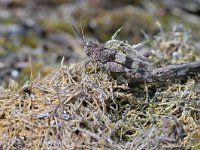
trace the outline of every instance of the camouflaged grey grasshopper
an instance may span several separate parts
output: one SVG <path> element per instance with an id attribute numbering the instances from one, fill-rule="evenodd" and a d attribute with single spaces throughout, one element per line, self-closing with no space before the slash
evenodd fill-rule
<path id="1" fill-rule="evenodd" d="M 72 26 L 76 32 L 82 40 L 84 44 L 84 51 L 88 58 L 88 62 L 93 61 L 91 62 L 95 62 L 99 64 L 108 71 L 111 72 L 121 73 L 126 74 L 131 77 L 134 78 L 145 78 L 141 76 L 146 76 L 146 74 L 151 67 L 152 69 L 152 64 L 148 62 L 146 58 L 141 55 L 137 53 L 135 49 L 129 45 L 124 43 L 124 47 L 126 44 L 126 49 L 127 53 L 124 53 L 111 48 L 109 48 L 104 45 L 92 42 L 93 41 L 85 41 L 83 31 L 82 29 L 82 37 L 81 35 L 74 26 Z M 118 42 L 116 41 L 112 40 L 114 41 L 112 42 Z"/>

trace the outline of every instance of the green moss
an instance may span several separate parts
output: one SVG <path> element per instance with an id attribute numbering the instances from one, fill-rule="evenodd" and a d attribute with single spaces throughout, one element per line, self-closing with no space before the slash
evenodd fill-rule
<path id="1" fill-rule="evenodd" d="M 71 24 L 61 21 L 51 20 L 41 20 L 39 21 L 41 25 L 41 26 L 45 27 L 47 30 L 58 31 L 56 30 L 67 32 L 72 32 L 73 29 L 72 28 Z"/>
<path id="2" fill-rule="evenodd" d="M 28 34 L 24 36 L 20 36 L 19 38 L 21 43 L 21 45 L 27 45 L 31 47 L 32 48 L 36 48 L 38 45 L 39 40 L 35 35 L 34 36 L 32 32 L 29 32 Z"/>
<path id="3" fill-rule="evenodd" d="M 1 18 L 1 23 L 4 24 L 10 24 L 8 25 L 13 24 L 17 21 L 13 18 L 3 18 L 2 20 Z"/>

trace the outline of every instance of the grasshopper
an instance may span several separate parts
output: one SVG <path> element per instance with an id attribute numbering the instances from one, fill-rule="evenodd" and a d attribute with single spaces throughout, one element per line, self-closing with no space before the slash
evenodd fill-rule
<path id="1" fill-rule="evenodd" d="M 128 48 L 127 53 L 120 52 L 116 50 L 107 47 L 101 44 L 96 43 L 91 41 L 85 41 L 83 31 L 82 29 L 82 37 L 81 35 L 74 26 L 72 26 L 76 32 L 82 40 L 84 44 L 84 51 L 85 53 L 88 58 L 88 62 L 96 62 L 100 64 L 105 69 L 110 72 L 122 73 L 132 78 L 145 78 L 146 75 L 152 67 L 152 64 L 148 62 L 146 58 L 143 56 L 139 54 L 129 45 L 127 48 Z"/>

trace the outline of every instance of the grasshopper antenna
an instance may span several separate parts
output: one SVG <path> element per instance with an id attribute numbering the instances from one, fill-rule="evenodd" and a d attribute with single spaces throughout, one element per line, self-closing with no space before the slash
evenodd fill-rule
<path id="1" fill-rule="evenodd" d="M 72 25 L 73 28 L 80 38 L 82 39 L 83 43 L 85 43 L 84 36 L 85 35 L 81 36 L 81 35 L 75 27 L 76 26 Z M 82 25 L 81 28 L 82 30 Z M 83 34 L 83 31 L 82 32 Z"/>
<path id="2" fill-rule="evenodd" d="M 82 20 L 80 15 L 80 24 L 82 36 L 83 41 L 85 41 L 84 32 L 83 33 Z"/>

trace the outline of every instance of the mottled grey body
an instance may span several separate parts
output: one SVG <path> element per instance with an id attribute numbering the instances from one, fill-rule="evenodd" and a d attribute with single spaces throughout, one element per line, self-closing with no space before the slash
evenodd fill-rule
<path id="1" fill-rule="evenodd" d="M 86 42 L 84 38 L 83 29 L 82 32 L 83 37 L 81 35 L 73 25 L 72 26 L 73 28 L 82 40 L 84 43 L 84 50 L 89 59 L 89 61 L 97 62 L 106 69 L 111 72 L 122 73 L 126 77 L 139 80 L 146 80 L 146 78 L 150 76 L 153 68 L 152 64 L 147 61 L 146 58 L 141 55 L 138 54 L 136 50 L 133 50 L 133 47 L 125 43 L 118 41 L 113 40 L 116 35 L 121 29 L 121 28 L 118 30 L 112 38 L 112 42 L 120 44 L 119 47 L 123 47 L 123 50 L 125 50 L 125 52 L 116 51 L 115 49 L 108 48 L 103 45 L 92 42 L 93 41 Z M 120 45 L 122 44 L 123 46 Z"/>
<path id="2" fill-rule="evenodd" d="M 145 75 L 152 66 L 151 65 L 147 60 L 144 59 L 146 58 L 137 54 L 135 57 L 130 57 L 131 55 L 130 56 L 124 53 L 111 49 L 107 48 L 104 46 L 96 43 L 90 42 L 89 42 L 84 45 L 84 50 L 89 59 L 93 61 L 99 62 L 108 70 L 112 72 L 118 72 L 125 73 L 129 76 L 134 76 L 134 78 L 138 78 Z"/>

